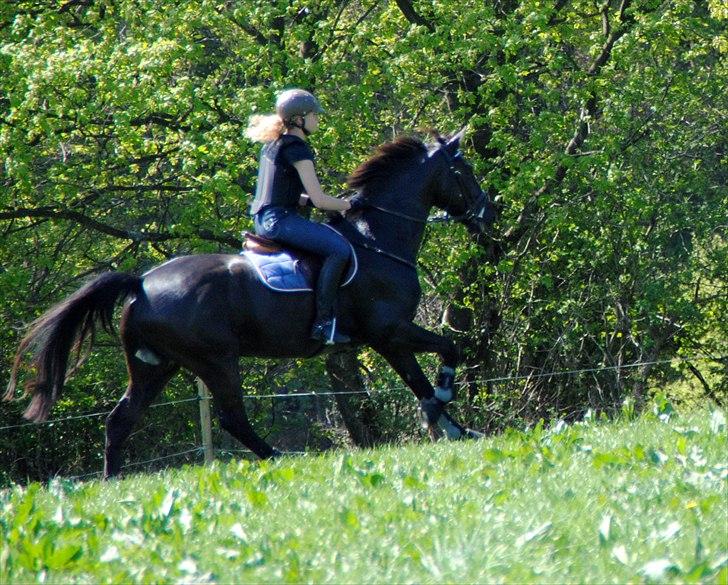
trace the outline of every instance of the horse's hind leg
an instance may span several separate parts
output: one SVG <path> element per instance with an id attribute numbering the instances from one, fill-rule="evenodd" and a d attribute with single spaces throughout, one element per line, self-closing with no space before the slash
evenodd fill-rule
<path id="1" fill-rule="evenodd" d="M 121 449 L 141 416 L 161 391 L 178 369 L 178 365 L 171 364 L 150 365 L 132 356 L 129 360 L 128 370 L 129 374 L 129 384 L 125 394 L 106 419 L 106 434 L 104 478 L 107 479 L 120 473 L 122 460 Z"/>
<path id="2" fill-rule="evenodd" d="M 240 375 L 237 357 L 231 358 L 223 363 L 209 364 L 195 372 L 206 385 L 212 394 L 216 412 L 222 427 L 260 458 L 264 459 L 274 457 L 278 453 L 258 435 L 250 424 L 246 414 L 242 396 Z"/>

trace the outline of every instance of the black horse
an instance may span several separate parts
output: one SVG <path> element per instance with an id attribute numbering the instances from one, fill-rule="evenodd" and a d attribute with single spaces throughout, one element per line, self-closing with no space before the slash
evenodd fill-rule
<path id="1" fill-rule="evenodd" d="M 271 358 L 314 357 L 325 348 L 308 337 L 315 310 L 313 293 L 287 294 L 273 291 L 263 285 L 244 255 L 209 254 L 177 257 L 139 276 L 109 271 L 100 275 L 36 320 L 19 346 L 5 398 L 14 397 L 19 368 L 27 351 L 33 350 L 34 377 L 25 386 L 32 399 L 24 417 L 36 421 L 45 420 L 64 386 L 70 352 L 93 336 L 96 320 L 112 331 L 113 309 L 120 300 L 127 298 L 119 327 L 129 375 L 128 390 L 107 418 L 104 474 L 107 478 L 120 473 L 122 447 L 140 417 L 180 367 L 201 378 L 211 392 L 221 425 L 262 459 L 278 454 L 252 428 L 244 411 L 238 356 L 258 356 Z M 379 148 L 372 158 L 355 170 L 348 183 L 366 203 L 362 210 L 336 223 L 336 228 L 356 246 L 359 269 L 351 283 L 340 291 L 337 311 L 340 329 L 351 335 L 353 345 L 369 345 L 386 359 L 419 399 L 424 422 L 433 433 L 439 426 L 451 439 L 467 436 L 469 432 L 451 419 L 444 406 L 454 398 L 453 381 L 459 354 L 451 341 L 412 323 L 421 293 L 415 264 L 431 207 L 438 207 L 479 234 L 494 219 L 493 208 L 459 150 L 461 135 L 428 146 L 415 138 L 400 138 Z M 419 352 L 439 353 L 443 363 L 436 389 L 428 381 L 414 356 Z"/>

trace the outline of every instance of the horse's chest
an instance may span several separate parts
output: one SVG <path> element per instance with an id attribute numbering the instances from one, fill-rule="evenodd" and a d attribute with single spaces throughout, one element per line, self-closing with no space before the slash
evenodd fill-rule
<path id="1" fill-rule="evenodd" d="M 408 313 L 414 310 L 419 303 L 421 296 L 421 288 L 417 279 L 389 279 L 376 276 L 370 279 L 364 281 L 362 287 L 360 288 L 361 294 L 369 303 L 390 305 L 392 308 L 397 307 L 401 312 Z"/>

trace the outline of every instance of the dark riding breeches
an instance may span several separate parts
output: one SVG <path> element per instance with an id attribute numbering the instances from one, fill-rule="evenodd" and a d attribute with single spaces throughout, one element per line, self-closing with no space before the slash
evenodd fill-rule
<path id="1" fill-rule="evenodd" d="M 257 234 L 287 245 L 293 246 L 322 257 L 324 261 L 316 286 L 317 319 L 329 320 L 334 316 L 334 305 L 338 287 L 350 256 L 350 246 L 339 234 L 325 226 L 308 220 L 299 215 L 295 211 L 282 208 L 267 208 L 255 215 L 254 220 L 255 230 Z"/>

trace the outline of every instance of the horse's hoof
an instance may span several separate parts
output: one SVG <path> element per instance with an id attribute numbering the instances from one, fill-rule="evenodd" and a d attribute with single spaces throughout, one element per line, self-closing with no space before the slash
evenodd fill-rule
<path id="1" fill-rule="evenodd" d="M 465 428 L 465 433 L 463 438 L 467 439 L 476 440 L 481 440 L 485 438 L 485 434 L 474 430 L 469 428 Z"/>
<path id="2" fill-rule="evenodd" d="M 464 438 L 466 430 L 455 421 L 447 412 L 443 412 L 438 421 L 438 425 L 445 435 L 448 440 L 452 441 Z"/>
<path id="3" fill-rule="evenodd" d="M 485 435 L 472 429 L 463 427 L 451 417 L 449 413 L 443 412 L 438 422 L 439 427 L 443 430 L 448 439 L 452 441 L 465 440 L 476 440 L 484 438 Z"/>
<path id="4" fill-rule="evenodd" d="M 443 438 L 443 433 L 441 429 L 440 429 L 438 425 L 429 425 L 425 427 L 432 442 L 437 442 Z"/>

